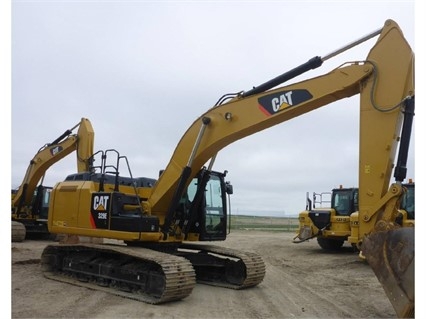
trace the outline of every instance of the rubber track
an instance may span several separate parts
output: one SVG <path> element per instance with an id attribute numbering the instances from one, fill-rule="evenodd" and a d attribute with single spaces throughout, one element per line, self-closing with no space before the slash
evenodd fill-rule
<path id="1" fill-rule="evenodd" d="M 44 274 L 47 278 L 105 292 L 151 304 L 158 304 L 182 299 L 190 295 L 196 283 L 195 272 L 190 262 L 184 258 L 148 249 L 136 247 L 130 247 L 111 245 L 80 244 L 72 245 L 65 245 L 59 244 L 57 245 L 50 245 L 46 247 L 42 254 L 41 263 Z M 132 256 L 138 259 L 145 260 L 159 264 L 162 268 L 166 281 L 165 289 L 160 297 L 155 297 L 138 293 L 132 293 L 98 285 L 90 282 L 83 282 L 73 277 L 62 274 L 51 272 L 48 265 L 50 258 L 58 249 L 63 250 L 79 250 L 83 249 L 103 251 L 111 251 Z"/>
<path id="2" fill-rule="evenodd" d="M 246 267 L 246 277 L 243 283 L 239 285 L 228 283 L 217 282 L 203 281 L 197 280 L 197 282 L 214 286 L 217 286 L 234 289 L 242 289 L 255 286 L 262 282 L 264 278 L 266 269 L 262 258 L 258 254 L 250 252 L 244 252 L 233 249 L 211 245 L 195 244 L 184 243 L 179 247 L 186 249 L 192 249 L 199 250 L 212 253 L 226 257 L 241 259 Z"/>

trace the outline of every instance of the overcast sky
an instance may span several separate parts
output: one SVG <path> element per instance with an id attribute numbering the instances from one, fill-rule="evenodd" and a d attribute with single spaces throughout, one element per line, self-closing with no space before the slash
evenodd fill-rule
<path id="1" fill-rule="evenodd" d="M 364 1 L 303 2 L 188 1 L 183 2 L 133 1 L 12 1 L 12 84 L 11 171 L 12 187 L 17 187 L 21 182 L 29 162 L 41 146 L 52 141 L 86 116 L 95 128 L 95 150 L 114 148 L 128 157 L 134 176 L 158 177 L 158 171 L 166 166 L 179 140 L 190 125 L 225 93 L 247 90 L 305 62 L 315 56 L 324 56 L 334 50 L 382 27 L 386 19 L 393 19 L 399 24 L 414 51 L 414 1 L 382 2 Z M 315 111 L 246 138 L 230 145 L 218 154 L 215 170 L 228 170 L 228 179 L 234 186 L 232 213 L 283 216 L 295 215 L 305 208 L 306 192 L 324 192 L 340 185 L 347 187 L 357 186 L 358 171 L 359 95 L 323 107 Z M 376 38 L 327 62 L 323 66 L 297 79 L 301 80 L 325 73 L 347 61 L 363 60 L 375 42 Z M 44 184 L 53 185 L 76 171 L 75 153 L 48 169 Z M 414 135 L 411 144 L 407 178 L 414 178 Z"/>

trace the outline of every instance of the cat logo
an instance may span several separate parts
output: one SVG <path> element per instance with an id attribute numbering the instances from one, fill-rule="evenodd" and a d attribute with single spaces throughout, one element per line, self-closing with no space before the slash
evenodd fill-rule
<path id="1" fill-rule="evenodd" d="M 102 195 L 94 194 L 92 198 L 92 207 L 94 211 L 107 211 L 109 203 L 110 195 Z"/>
<path id="2" fill-rule="evenodd" d="M 278 111 L 293 105 L 292 99 L 292 95 L 293 91 L 289 91 L 282 94 L 278 97 L 274 97 L 271 101 L 271 105 L 274 112 L 278 112 Z"/>
<path id="3" fill-rule="evenodd" d="M 50 151 L 51 155 L 54 156 L 61 152 L 63 149 L 63 147 L 61 146 L 55 146 L 51 148 Z"/>
<path id="4" fill-rule="evenodd" d="M 292 107 L 307 101 L 312 98 L 312 96 L 309 91 L 302 89 L 297 89 L 299 90 L 294 90 L 277 92 L 264 96 L 258 99 L 259 104 L 259 108 L 268 116 L 284 110 L 290 107 Z"/>

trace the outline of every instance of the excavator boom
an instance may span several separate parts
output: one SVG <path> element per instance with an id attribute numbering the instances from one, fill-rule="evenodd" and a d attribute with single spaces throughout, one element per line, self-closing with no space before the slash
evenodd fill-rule
<path id="1" fill-rule="evenodd" d="M 12 206 L 16 207 L 21 200 L 26 203 L 30 203 L 35 190 L 40 180 L 51 166 L 65 157 L 74 151 L 77 151 L 77 168 L 79 172 L 89 171 L 90 164 L 88 160 L 93 154 L 93 146 L 94 132 L 91 124 L 88 119 L 82 118 L 80 123 L 65 132 L 51 143 L 47 144 L 41 148 L 30 162 L 23 180 L 12 202 Z M 77 134 L 71 134 L 76 127 L 79 127 Z"/>
<path id="2" fill-rule="evenodd" d="M 160 215 L 167 211 L 167 203 L 171 202 L 173 193 L 184 169 L 187 165 L 188 155 L 195 144 L 200 132 L 204 131 L 204 135 L 199 142 L 199 147 L 192 161 L 192 172 L 189 179 L 207 162 L 226 146 L 238 140 L 323 106 L 344 98 L 352 96 L 360 92 L 360 84 L 373 73 L 373 65 L 361 63 L 344 66 L 336 69 L 327 74 L 288 86 L 245 98 L 238 96 L 229 102 L 212 108 L 195 121 L 182 137 L 167 167 L 158 180 L 148 201 L 152 212 Z"/>

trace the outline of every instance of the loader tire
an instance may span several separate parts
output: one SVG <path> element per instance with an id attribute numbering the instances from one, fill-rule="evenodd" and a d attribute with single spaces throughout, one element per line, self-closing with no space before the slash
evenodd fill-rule
<path id="1" fill-rule="evenodd" d="M 12 242 L 21 242 L 25 240 L 26 234 L 26 230 L 25 225 L 19 222 L 13 221 L 12 222 L 12 227 L 11 232 Z"/>
<path id="2" fill-rule="evenodd" d="M 330 251 L 335 251 L 340 250 L 344 243 L 344 241 L 342 240 L 336 240 L 334 239 L 317 237 L 317 240 L 320 247 L 325 250 Z"/>

